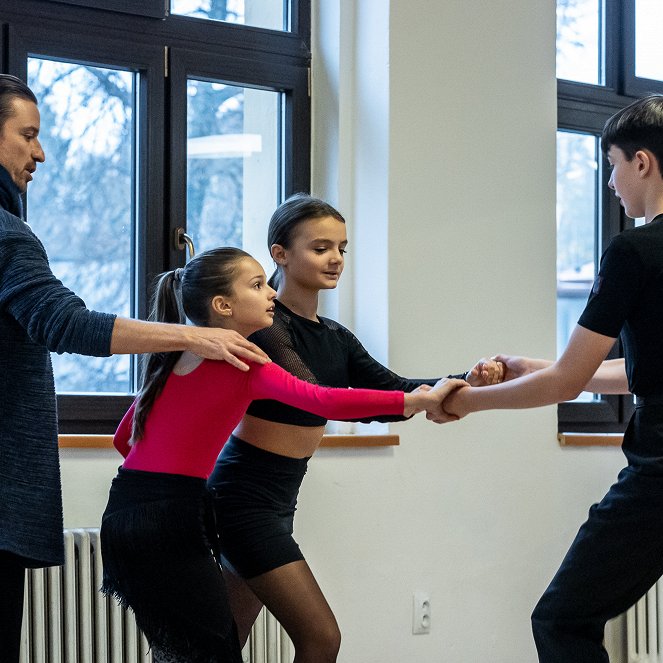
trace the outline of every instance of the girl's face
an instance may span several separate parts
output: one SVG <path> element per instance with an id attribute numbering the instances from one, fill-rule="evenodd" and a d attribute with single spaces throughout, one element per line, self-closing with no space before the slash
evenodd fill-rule
<path id="1" fill-rule="evenodd" d="M 233 294 L 229 297 L 218 297 L 213 300 L 212 304 L 216 312 L 224 316 L 227 322 L 225 326 L 233 329 L 244 336 L 248 336 L 255 331 L 271 326 L 273 322 L 275 291 L 269 286 L 262 266 L 254 259 L 250 257 L 244 257 L 239 260 L 235 270 L 235 278 L 233 284 Z"/>
<path id="2" fill-rule="evenodd" d="M 344 266 L 344 257 L 347 245 L 346 225 L 333 217 L 329 216 L 304 221 L 297 226 L 291 245 L 288 249 L 275 245 L 272 250 L 272 255 L 281 268 L 285 286 L 290 283 L 309 290 L 332 289 L 336 287 Z"/>

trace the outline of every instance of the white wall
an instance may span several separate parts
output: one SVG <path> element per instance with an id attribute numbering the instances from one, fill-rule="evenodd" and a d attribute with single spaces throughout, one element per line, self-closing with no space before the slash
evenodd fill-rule
<path id="1" fill-rule="evenodd" d="M 313 191 L 337 204 L 348 219 L 352 243 L 337 310 L 371 350 L 402 374 L 440 374 L 467 369 L 479 355 L 501 351 L 551 357 L 555 349 L 555 3 L 550 0 L 418 0 L 316 0 L 314 22 Z M 623 461 L 616 449 L 563 449 L 557 445 L 555 408 L 484 414 L 441 428 L 420 419 L 391 427 L 402 436 L 400 447 L 376 450 L 321 450 L 312 463 L 302 491 L 295 532 L 336 614 L 343 632 L 341 663 L 531 663 L 535 658 L 528 617 L 590 506 L 605 493 Z M 66 526 L 97 525 L 118 460 L 111 452 L 69 451 L 62 453 Z M 415 589 L 430 592 L 433 624 L 429 635 L 411 635 L 411 602 Z"/>
<path id="2" fill-rule="evenodd" d="M 551 1 L 403 0 L 325 0 L 316 4 L 314 65 L 314 192 L 336 202 L 350 222 L 351 246 L 339 309 L 369 347 L 402 374 L 437 374 L 464 370 L 481 354 L 503 351 L 550 357 L 555 353 L 555 3 Z M 391 427 L 401 435 L 401 446 L 391 451 L 322 451 L 312 463 L 303 491 L 297 525 L 299 538 L 338 617 L 344 636 L 341 661 L 348 663 L 409 662 L 473 663 L 479 661 L 531 663 L 535 658 L 528 617 L 592 503 L 605 493 L 623 462 L 616 449 L 562 449 L 557 444 L 555 407 L 531 411 L 488 413 L 442 428 L 421 420 Z M 430 635 L 411 635 L 411 594 L 420 589 L 431 592 L 432 626 Z M 338 144 L 326 133 L 338 128 Z"/>

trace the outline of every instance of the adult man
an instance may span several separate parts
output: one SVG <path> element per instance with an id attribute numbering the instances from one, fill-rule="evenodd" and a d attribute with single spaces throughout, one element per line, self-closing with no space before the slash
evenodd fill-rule
<path id="1" fill-rule="evenodd" d="M 264 363 L 267 359 L 263 352 L 238 334 L 220 329 L 150 323 L 87 310 L 83 301 L 59 282 L 50 270 L 43 246 L 23 220 L 21 199 L 38 165 L 46 158 L 39 141 L 40 117 L 35 96 L 23 82 L 12 76 L 0 75 L 0 654 L 4 663 L 18 662 L 24 587 L 25 568 L 55 565 L 63 563 L 62 514 L 54 385 L 49 350 L 100 356 L 113 354 L 188 350 L 208 358 L 226 360 L 240 368 L 248 368 L 239 358 Z"/>

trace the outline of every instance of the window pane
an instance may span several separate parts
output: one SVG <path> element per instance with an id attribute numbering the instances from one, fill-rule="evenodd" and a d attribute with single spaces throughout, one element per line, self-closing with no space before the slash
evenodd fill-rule
<path id="1" fill-rule="evenodd" d="M 661 39 L 660 30 L 663 25 L 663 2 L 659 0 L 636 0 L 636 76 L 651 79 L 663 81 L 663 58 L 661 48 Z"/>
<path id="2" fill-rule="evenodd" d="M 236 23 L 277 30 L 287 30 L 287 1 L 283 0 L 171 0 L 171 13 L 186 16 Z"/>
<path id="3" fill-rule="evenodd" d="M 598 217 L 597 192 L 598 188 L 598 138 L 592 135 L 558 131 L 557 136 L 557 356 L 561 355 L 584 308 L 596 274 L 596 232 Z M 592 400 L 591 394 L 583 394 L 580 398 L 584 400 Z"/>
<path id="4" fill-rule="evenodd" d="M 592 84 L 604 84 L 603 65 L 603 0 L 557 0 L 557 78 Z"/>
<path id="5" fill-rule="evenodd" d="M 46 157 L 29 189 L 28 222 L 45 245 L 53 271 L 62 282 L 84 299 L 89 308 L 127 316 L 131 314 L 131 266 L 133 226 L 132 183 L 134 120 L 133 102 L 135 81 L 134 73 L 30 57 L 28 65 L 28 82 L 38 98 L 42 124 L 40 138 Z M 132 390 L 131 361 L 128 356 L 99 358 L 52 354 L 57 392 L 128 392 Z"/>
<path id="6" fill-rule="evenodd" d="M 252 254 L 268 269 L 270 261 L 266 246 L 266 231 L 267 223 L 278 201 L 279 185 L 279 117 L 280 93 L 189 79 L 188 84 L 187 130 L 187 232 L 193 238 L 197 252 L 225 244 L 244 248 Z"/>

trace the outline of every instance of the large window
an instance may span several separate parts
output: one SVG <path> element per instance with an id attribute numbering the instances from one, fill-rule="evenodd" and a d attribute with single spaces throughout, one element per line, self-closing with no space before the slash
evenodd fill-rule
<path id="1" fill-rule="evenodd" d="M 221 245 L 243 246 L 258 259 L 267 260 L 265 224 L 277 204 L 279 189 L 279 140 L 280 95 L 275 92 L 227 85 L 222 83 L 190 79 L 187 83 L 187 231 L 195 239 L 196 250 L 204 250 Z"/>
<path id="2" fill-rule="evenodd" d="M 46 247 L 53 271 L 58 278 L 85 300 L 88 306 L 96 310 L 111 310 L 123 316 L 132 316 L 132 257 L 135 217 L 133 210 L 135 143 L 134 105 L 136 73 L 32 57 L 28 61 L 28 83 L 37 96 L 45 129 L 41 135 L 41 142 L 48 159 L 48 167 L 41 167 L 29 195 L 31 225 Z M 130 357 L 120 355 L 107 359 L 65 354 L 52 357 L 59 392 L 130 393 L 133 389 Z"/>
<path id="3" fill-rule="evenodd" d="M 308 0 L 272 1 L 171 0 L 169 12 L 162 2 L 131 3 L 94 0 L 20 0 L 0 3 L 0 68 L 26 80 L 38 96 L 46 162 L 40 165 L 26 197 L 27 220 L 45 245 L 54 273 L 94 309 L 145 318 L 154 277 L 161 271 L 183 265 L 187 257 L 185 235 L 198 252 L 219 245 L 244 246 L 269 268 L 265 242 L 267 221 L 282 197 L 309 187 L 310 114 L 308 86 L 310 61 Z M 111 432 L 132 398 L 139 380 L 139 363 L 132 357 L 91 358 L 53 354 L 61 432 Z"/>
<path id="4" fill-rule="evenodd" d="M 663 18 L 660 0 L 557 0 L 557 66 L 558 90 L 557 181 L 557 352 L 562 351 L 586 301 L 599 265 L 601 255 L 614 235 L 635 223 L 626 217 L 607 185 L 609 174 L 607 164 L 600 151 L 599 138 L 605 121 L 615 112 L 643 94 L 663 91 L 663 79 L 659 46 L 653 32 Z M 559 405 L 559 430 L 565 432 L 622 432 L 634 407 L 630 396 L 597 396 L 584 393 L 576 401 Z M 621 349 L 618 341 L 611 356 L 620 356 Z"/>

